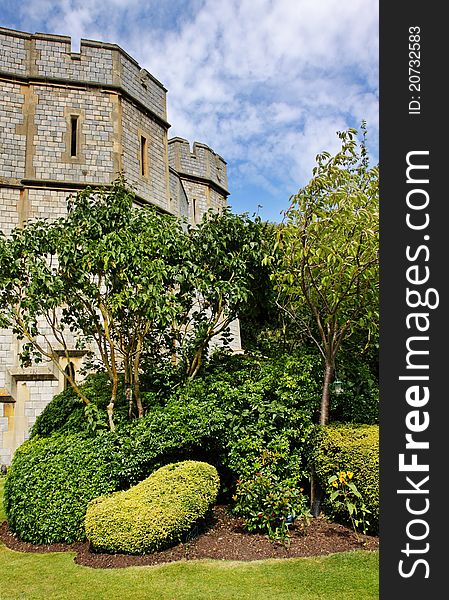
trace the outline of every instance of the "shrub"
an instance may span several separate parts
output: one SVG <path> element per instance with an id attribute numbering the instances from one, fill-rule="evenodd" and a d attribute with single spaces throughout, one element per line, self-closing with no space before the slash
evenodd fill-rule
<path id="1" fill-rule="evenodd" d="M 51 401 L 44 409 L 37 419 L 31 430 L 31 437 L 38 435 L 42 437 L 51 435 L 57 431 L 71 433 L 88 430 L 89 424 L 85 414 L 84 404 L 71 387 L 69 387 L 59 394 L 55 395 Z M 90 374 L 80 387 L 86 396 L 98 409 L 99 424 L 107 429 L 107 414 L 106 409 L 111 397 L 111 383 L 106 374 L 102 373 Z M 128 409 L 126 405 L 123 383 L 120 381 L 114 412 L 114 420 L 116 425 L 127 420 L 127 413 Z"/>
<path id="2" fill-rule="evenodd" d="M 204 462 L 186 461 L 167 465 L 152 473 L 149 477 L 130 489 L 94 499 L 88 505 L 85 522 L 86 534 L 95 550 L 114 553 L 142 554 L 155 551 L 181 540 L 182 536 L 187 533 L 195 522 L 204 517 L 217 497 L 219 486 L 219 478 L 216 469 Z"/>
<path id="3" fill-rule="evenodd" d="M 304 469 L 304 456 L 303 449 L 312 428 L 312 417 L 319 400 L 319 388 L 314 377 L 315 364 L 314 358 L 307 355 L 299 357 L 282 356 L 275 360 L 252 356 L 230 356 L 216 355 L 201 379 L 194 380 L 179 393 L 179 399 L 193 397 L 202 398 L 213 404 L 225 414 L 226 426 L 220 440 L 222 450 L 220 461 L 233 475 L 234 479 L 252 475 L 257 470 L 261 453 L 266 450 L 277 454 L 277 473 L 285 478 Z"/>
<path id="4" fill-rule="evenodd" d="M 281 357 L 275 360 L 244 356 L 226 357 L 222 355 L 211 362 L 203 377 L 176 388 L 162 406 L 160 397 L 147 404 L 147 412 L 144 418 L 132 421 L 117 418 L 116 433 L 100 430 L 96 438 L 88 434 L 83 408 L 70 389 L 54 398 L 36 422 L 32 438 L 16 453 L 8 485 L 8 517 L 11 529 L 22 539 L 36 543 L 71 542 L 84 536 L 82 522 L 88 502 L 95 497 L 110 492 L 128 489 L 165 464 L 188 459 L 201 460 L 214 465 L 218 470 L 227 500 L 234 491 L 236 479 L 252 476 L 257 470 L 261 453 L 266 450 L 277 454 L 276 476 L 281 479 L 304 476 L 305 463 L 304 452 L 312 426 L 312 416 L 319 397 L 314 376 L 315 363 L 312 357 Z M 100 409 L 109 399 L 109 384 L 101 374 L 87 379 L 85 387 Z"/>
<path id="5" fill-rule="evenodd" d="M 333 395 L 331 403 L 331 420 L 341 422 L 367 424 L 378 424 L 379 420 L 379 389 L 377 376 L 372 373 L 369 365 L 353 357 L 343 355 L 340 363 L 338 369 L 339 378 L 343 380 L 344 384 L 342 393 L 338 395 Z"/>
<path id="6" fill-rule="evenodd" d="M 291 473 L 288 478 L 285 473 L 279 475 L 276 469 L 279 457 L 276 453 L 265 451 L 260 455 L 260 464 L 255 472 L 237 481 L 237 488 L 234 498 L 235 502 L 233 513 L 243 518 L 245 529 L 250 532 L 255 531 L 267 533 L 270 540 L 285 541 L 288 537 L 288 529 L 297 517 L 307 517 L 308 513 L 306 498 L 303 493 L 298 473 Z"/>
<path id="7" fill-rule="evenodd" d="M 168 462 L 214 454 L 217 436 L 223 429 L 223 417 L 220 412 L 206 403 L 192 400 L 186 403 L 168 404 L 164 409 L 158 408 L 144 418 L 117 428 L 116 432 L 103 432 L 93 438 L 84 433 L 63 435 L 59 433 L 43 438 L 36 436 L 24 443 L 15 453 L 5 484 L 5 505 L 9 526 L 22 540 L 38 543 L 71 542 L 85 538 L 83 522 L 88 502 L 94 498 L 114 491 L 126 489 L 147 477 L 156 469 Z"/>
<path id="8" fill-rule="evenodd" d="M 84 533 L 82 523 L 88 501 L 97 496 L 117 489 L 119 482 L 116 469 L 111 468 L 111 436 L 103 436 L 96 438 L 87 438 L 77 434 L 64 436 L 58 435 L 43 439 L 37 437 L 27 441 L 16 451 L 5 482 L 5 508 L 10 529 L 18 535 L 20 539 L 34 543 L 71 542 L 84 538 Z"/>
<path id="9" fill-rule="evenodd" d="M 353 482 L 353 473 L 350 471 L 341 471 L 328 479 L 328 486 L 329 499 L 333 507 L 346 511 L 347 515 L 356 534 L 358 530 L 366 534 L 369 528 L 369 523 L 368 518 L 370 511 L 366 507 L 363 501 L 362 496 Z"/>
<path id="10" fill-rule="evenodd" d="M 349 425 L 332 425 L 316 428 L 315 447 L 311 457 L 320 486 L 324 489 L 328 488 L 328 480 L 337 472 L 345 472 L 350 471 L 353 475 L 353 482 L 360 493 L 366 507 L 370 512 L 369 518 L 371 531 L 375 533 L 378 529 L 379 509 L 379 428 L 375 425 Z M 345 513 L 334 509 L 331 503 L 327 501 L 324 506 L 325 510 L 337 519 L 345 519 Z"/>

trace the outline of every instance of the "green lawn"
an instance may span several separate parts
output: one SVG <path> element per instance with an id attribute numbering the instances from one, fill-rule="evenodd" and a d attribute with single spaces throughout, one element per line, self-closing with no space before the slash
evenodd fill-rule
<path id="1" fill-rule="evenodd" d="M 12 551 L 0 544 L 0 600 L 32 600 L 36 599 L 61 600 L 275 600 L 378 600 L 378 553 L 354 552 L 316 558 L 260 561 L 250 563 L 217 561 L 187 561 L 152 567 L 135 567 L 123 569 L 92 569 L 76 565 L 73 560 L 74 553 L 33 554 Z M 4 480 L 0 479 L 0 504 L 2 504 Z M 5 516 L 1 507 L 0 517 Z"/>

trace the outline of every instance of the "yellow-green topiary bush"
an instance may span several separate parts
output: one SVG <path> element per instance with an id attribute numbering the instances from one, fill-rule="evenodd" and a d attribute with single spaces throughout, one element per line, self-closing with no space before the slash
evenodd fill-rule
<path id="1" fill-rule="evenodd" d="M 328 478 L 342 471 L 350 471 L 354 473 L 353 482 L 362 496 L 363 501 L 370 512 L 368 519 L 370 523 L 370 530 L 374 533 L 378 531 L 379 515 L 379 426 L 373 425 L 336 424 L 317 428 L 315 447 L 312 460 L 318 480 L 323 489 L 328 489 Z M 332 504 L 325 502 L 326 512 L 333 514 Z"/>
<path id="2" fill-rule="evenodd" d="M 188 532 L 197 520 L 203 518 L 217 497 L 220 483 L 218 474 L 215 468 L 207 463 L 195 461 L 184 461 L 165 466 L 152 473 L 148 478 L 126 491 L 116 492 L 108 496 L 101 496 L 91 501 L 88 506 L 85 521 L 86 536 L 95 550 L 111 553 L 141 554 L 150 553 L 177 542 Z"/>

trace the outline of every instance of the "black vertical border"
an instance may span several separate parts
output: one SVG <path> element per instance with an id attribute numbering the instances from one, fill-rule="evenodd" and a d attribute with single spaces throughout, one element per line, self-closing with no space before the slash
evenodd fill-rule
<path id="1" fill-rule="evenodd" d="M 407 600 L 449 597 L 446 581 L 449 570 L 449 528 L 447 520 L 449 515 L 449 425 L 448 416 L 449 394 L 449 370 L 446 357 L 449 326 L 446 316 L 448 306 L 446 290 L 449 277 L 449 196 L 447 180 L 449 176 L 448 150 L 449 144 L 447 114 L 449 101 L 446 97 L 447 80 L 446 51 L 449 25 L 443 15 L 444 3 L 411 1 L 405 2 L 380 1 L 380 236 L 381 294 L 380 381 L 381 385 L 380 470 L 381 515 L 380 520 L 380 599 L 389 600 L 402 592 Z M 406 374 L 406 340 L 412 333 L 406 327 L 407 314 L 415 311 L 406 305 L 406 270 L 412 264 L 406 257 L 406 246 L 416 248 L 421 244 L 427 245 L 430 253 L 426 263 L 424 249 L 419 256 L 420 270 L 427 264 L 430 274 L 429 282 L 420 288 L 436 288 L 439 294 L 439 307 L 432 310 L 425 308 L 415 309 L 429 314 L 428 344 L 422 344 L 430 353 L 421 359 L 428 364 L 430 400 L 421 410 L 430 412 L 430 425 L 425 432 L 413 434 L 416 439 L 430 441 L 429 450 L 418 451 L 418 461 L 429 463 L 429 473 L 403 473 L 399 471 L 399 453 L 405 453 L 406 415 L 412 409 L 406 402 L 405 391 L 412 382 L 399 381 L 399 376 Z M 405 220 L 407 211 L 406 197 L 411 185 L 406 182 L 406 156 L 409 151 L 429 150 L 429 185 L 424 186 L 431 196 L 427 210 L 430 220 L 425 232 L 408 230 Z M 420 27 L 420 91 L 409 90 L 409 36 L 411 27 Z M 428 489 L 429 494 L 411 494 L 410 507 L 417 509 L 425 506 L 425 497 L 430 501 L 429 511 L 422 515 L 411 515 L 406 508 L 406 495 L 396 493 L 398 489 L 409 488 L 404 478 L 409 474 L 416 483 L 429 474 L 429 481 L 421 487 Z M 412 519 L 425 519 L 429 526 L 429 536 L 421 541 L 408 539 L 406 526 Z M 399 560 L 405 560 L 403 570 L 410 573 L 415 562 L 421 558 L 429 563 L 429 577 L 425 579 L 426 569 L 424 563 L 417 564 L 411 577 L 402 577 L 399 572 Z M 414 95 L 420 102 L 420 114 L 409 114 L 409 103 Z M 407 541 L 412 549 L 423 549 L 429 544 L 429 552 L 405 554 Z M 425 531 L 424 525 L 416 524 L 409 531 L 418 536 Z"/>

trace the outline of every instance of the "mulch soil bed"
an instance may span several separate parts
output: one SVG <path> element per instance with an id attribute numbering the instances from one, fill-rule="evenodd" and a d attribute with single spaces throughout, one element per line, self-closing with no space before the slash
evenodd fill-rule
<path id="1" fill-rule="evenodd" d="M 53 552 L 76 552 L 75 563 L 94 568 L 115 568 L 142 565 L 153 565 L 183 560 L 211 559 L 222 560 L 249 561 L 276 558 L 292 558 L 322 555 L 353 550 L 378 550 L 380 540 L 375 536 L 356 535 L 351 529 L 328 521 L 323 517 L 312 519 L 307 527 L 305 535 L 300 525 L 293 525 L 290 529 L 290 541 L 286 544 L 269 541 L 265 535 L 244 532 L 241 520 L 229 514 L 226 506 L 215 506 L 208 522 L 198 534 L 190 540 L 165 550 L 142 556 L 99 554 L 92 552 L 88 542 L 79 542 L 72 544 L 48 544 L 36 545 L 18 540 L 9 530 L 6 522 L 0 525 L 0 540 L 9 548 L 16 551 L 40 553 Z"/>

